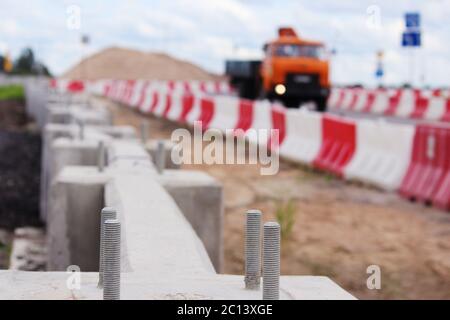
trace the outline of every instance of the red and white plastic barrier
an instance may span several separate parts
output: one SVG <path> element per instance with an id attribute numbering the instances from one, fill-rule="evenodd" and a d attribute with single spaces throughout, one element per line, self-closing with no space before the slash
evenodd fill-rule
<path id="1" fill-rule="evenodd" d="M 329 110 L 339 110 L 361 112 L 391 116 L 442 121 L 450 122 L 450 90 L 429 90 L 407 89 L 374 89 L 352 88 L 333 88 L 328 103 Z"/>
<path id="2" fill-rule="evenodd" d="M 387 123 L 382 121 L 358 120 L 356 128 L 356 134 L 357 146 L 355 154 L 344 170 L 344 174 L 347 178 L 354 179 L 374 184 L 386 190 L 396 190 L 399 186 L 409 164 L 414 131 L 414 126 L 410 125 L 396 124 Z"/>
<path id="3" fill-rule="evenodd" d="M 400 194 L 404 197 L 433 204 L 444 209 L 450 209 L 450 126 L 418 125 L 414 136 L 413 149 L 413 155 L 406 174 L 403 179 L 400 188 Z"/>
<path id="4" fill-rule="evenodd" d="M 348 162 L 352 159 L 356 146 L 356 124 L 352 121 L 348 121 L 344 119 L 332 116 L 324 115 L 322 118 L 322 142 L 321 147 L 316 157 L 313 162 L 314 167 L 331 172 L 337 175 L 341 176 Z"/>
<path id="5" fill-rule="evenodd" d="M 286 116 L 287 120 L 286 137 L 285 141 L 280 145 L 280 154 L 287 159 L 311 165 L 317 156 L 322 144 L 322 117 L 319 113 L 303 112 L 299 112 L 296 110 L 286 110 Z"/>
<path id="6" fill-rule="evenodd" d="M 200 81 L 194 80 L 190 81 L 136 80 L 97 80 L 93 81 L 65 79 L 51 79 L 49 82 L 49 87 L 60 92 L 80 93 L 85 91 L 117 98 L 121 97 L 121 102 L 126 103 L 131 103 L 135 102 L 139 93 L 140 89 L 149 88 L 173 93 L 190 94 L 208 94 L 227 95 L 233 93 L 233 90 L 227 81 Z"/>
<path id="7" fill-rule="evenodd" d="M 450 209 L 450 126 L 399 124 L 389 123 L 382 120 L 351 120 L 340 117 L 301 110 L 290 110 L 267 101 L 252 101 L 230 96 L 212 95 L 167 83 L 162 86 L 158 83 L 146 81 L 124 81 L 115 80 L 92 84 L 93 91 L 147 113 L 178 122 L 192 124 L 196 121 L 201 121 L 204 128 L 215 128 L 223 131 L 241 129 L 250 142 L 268 143 L 271 148 L 287 159 L 304 163 L 347 179 L 355 179 L 376 185 L 387 190 L 398 190 L 402 196 L 430 203 L 445 209 Z M 391 90 L 370 91 L 362 89 L 342 89 L 333 91 L 329 103 L 346 110 L 417 117 L 425 116 L 444 119 L 450 108 L 443 106 L 443 102 L 431 99 L 425 101 L 423 95 L 417 91 Z M 255 131 L 250 129 L 278 129 L 279 140 L 269 135 L 266 141 L 256 140 Z M 435 91 L 430 97 L 438 96 Z"/>

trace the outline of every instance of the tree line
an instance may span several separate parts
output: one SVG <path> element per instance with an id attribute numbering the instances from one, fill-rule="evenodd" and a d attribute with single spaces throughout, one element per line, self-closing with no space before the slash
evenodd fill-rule
<path id="1" fill-rule="evenodd" d="M 0 73 L 5 73 L 17 75 L 42 75 L 51 76 L 49 69 L 41 62 L 36 59 L 34 53 L 32 49 L 27 47 L 23 49 L 18 57 L 14 61 L 10 61 L 8 56 L 0 55 Z"/>

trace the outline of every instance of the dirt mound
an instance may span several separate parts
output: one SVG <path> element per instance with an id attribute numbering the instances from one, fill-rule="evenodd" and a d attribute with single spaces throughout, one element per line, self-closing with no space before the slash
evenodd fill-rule
<path id="1" fill-rule="evenodd" d="M 98 79 L 147 79 L 170 80 L 217 80 L 221 77 L 210 73 L 199 67 L 189 62 L 177 59 L 163 53 L 158 53 L 144 52 L 123 48 L 113 47 L 101 51 L 89 57 L 84 59 L 61 76 L 63 78 L 95 80 Z"/>

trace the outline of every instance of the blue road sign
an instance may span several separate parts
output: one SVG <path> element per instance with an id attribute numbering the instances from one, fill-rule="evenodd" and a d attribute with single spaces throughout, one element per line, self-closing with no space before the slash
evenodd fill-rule
<path id="1" fill-rule="evenodd" d="M 413 28 L 417 29 L 420 28 L 420 14 L 418 13 L 414 13 L 410 12 L 412 13 L 406 13 L 405 16 L 405 24 L 407 29 L 411 29 Z"/>
<path id="2" fill-rule="evenodd" d="M 421 45 L 421 33 L 417 31 L 404 31 L 402 35 L 402 46 L 405 47 L 420 47 Z"/>
<path id="3" fill-rule="evenodd" d="M 375 73 L 375 77 L 378 78 L 384 77 L 383 76 L 384 74 L 384 70 L 383 65 L 380 61 L 379 63 L 378 61 L 377 66 Z"/>
<path id="4" fill-rule="evenodd" d="M 377 69 L 375 75 L 378 79 L 379 78 L 383 77 L 384 73 L 383 69 Z"/>

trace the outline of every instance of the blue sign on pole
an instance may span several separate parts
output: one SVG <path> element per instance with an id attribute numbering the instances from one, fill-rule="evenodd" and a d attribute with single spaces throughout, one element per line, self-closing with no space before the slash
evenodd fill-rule
<path id="1" fill-rule="evenodd" d="M 416 12 L 410 12 L 405 14 L 405 20 L 406 30 L 402 34 L 402 47 L 420 47 L 421 45 L 420 14 Z"/>
<path id="2" fill-rule="evenodd" d="M 383 63 L 380 61 L 378 61 L 375 73 L 375 77 L 378 78 L 382 78 L 384 74 L 384 72 Z"/>
<path id="3" fill-rule="evenodd" d="M 418 13 L 406 13 L 405 16 L 405 24 L 407 29 L 411 29 L 413 28 L 417 29 L 420 28 L 420 14 Z"/>
<path id="4" fill-rule="evenodd" d="M 384 73 L 383 69 L 377 69 L 375 75 L 378 79 L 379 78 L 383 77 Z"/>
<path id="5" fill-rule="evenodd" d="M 402 35 L 402 46 L 405 47 L 420 47 L 421 45 L 421 33 L 418 31 L 404 31 Z"/>

